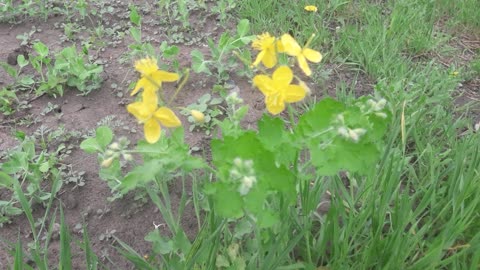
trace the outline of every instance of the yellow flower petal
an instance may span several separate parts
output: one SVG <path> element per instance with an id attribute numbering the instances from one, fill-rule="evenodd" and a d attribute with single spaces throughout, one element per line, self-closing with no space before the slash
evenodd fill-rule
<path id="1" fill-rule="evenodd" d="M 285 108 L 285 104 L 280 95 L 276 94 L 268 96 L 265 99 L 266 106 L 268 111 L 273 115 L 276 115 L 282 112 Z"/>
<path id="2" fill-rule="evenodd" d="M 161 128 L 159 124 L 156 120 L 152 118 L 145 123 L 144 128 L 144 132 L 145 138 L 148 143 L 152 144 L 158 141 L 160 137 L 161 133 Z"/>
<path id="3" fill-rule="evenodd" d="M 322 54 L 319 52 L 309 48 L 304 48 L 302 52 L 302 53 L 305 57 L 306 58 L 311 62 L 318 63 L 322 60 Z"/>
<path id="4" fill-rule="evenodd" d="M 303 87 L 299 85 L 289 85 L 287 89 L 284 94 L 284 101 L 290 103 L 296 102 L 300 101 L 304 99 L 306 95 L 306 91 L 305 91 L 304 87 Z"/>
<path id="5" fill-rule="evenodd" d="M 290 84 L 293 79 L 293 73 L 289 67 L 287 66 L 282 66 L 275 70 L 275 71 L 272 76 L 273 81 L 280 86 L 286 86 Z"/>
<path id="6" fill-rule="evenodd" d="M 282 40 L 278 40 L 276 43 L 276 48 L 278 53 L 284 53 L 285 51 L 285 49 L 282 42 L 280 41 Z"/>
<path id="7" fill-rule="evenodd" d="M 275 66 L 277 62 L 276 53 L 274 50 L 270 49 L 268 50 L 266 50 L 262 60 L 263 65 L 267 68 L 271 68 Z"/>
<path id="8" fill-rule="evenodd" d="M 301 54 L 302 52 L 302 50 L 300 46 L 293 37 L 288 34 L 284 34 L 283 36 L 282 34 L 281 40 L 285 53 L 286 53 L 292 56 L 297 56 Z"/>
<path id="9" fill-rule="evenodd" d="M 137 83 L 134 89 L 131 94 L 131 96 L 132 96 L 138 93 L 140 89 L 144 89 L 144 91 L 157 91 L 160 86 L 161 86 L 161 82 L 160 81 L 160 85 L 153 83 L 152 82 L 149 78 L 145 77 L 142 77 Z"/>
<path id="10" fill-rule="evenodd" d="M 147 120 L 151 118 L 152 110 L 150 109 L 156 109 L 149 105 L 142 102 L 135 102 L 128 105 L 127 106 L 127 111 L 136 117 L 139 122 L 143 123 L 147 121 Z"/>
<path id="11" fill-rule="evenodd" d="M 265 75 L 256 75 L 253 79 L 253 83 L 255 87 L 259 88 L 260 91 L 266 96 L 275 91 L 275 90 L 273 87 L 273 83 L 272 79 Z"/>
<path id="12" fill-rule="evenodd" d="M 297 60 L 300 68 L 307 76 L 311 76 L 312 72 L 308 65 L 306 58 L 302 55 L 298 55 L 300 56 L 297 56 Z"/>
<path id="13" fill-rule="evenodd" d="M 166 107 L 161 107 L 154 113 L 154 117 L 159 120 L 162 125 L 166 127 L 177 127 L 181 125 L 181 123 L 179 119 L 172 110 Z"/>
<path id="14" fill-rule="evenodd" d="M 266 52 L 267 51 L 260 51 L 257 56 L 255 61 L 254 61 L 252 65 L 255 66 L 256 66 L 262 61 L 264 56 Z"/>
<path id="15" fill-rule="evenodd" d="M 270 47 L 274 44 L 275 38 L 276 37 L 272 37 L 268 32 L 257 36 L 255 40 L 253 40 L 252 44 L 252 48 L 256 49 L 257 50 L 264 50 Z"/>
<path id="16" fill-rule="evenodd" d="M 162 83 L 160 82 L 173 82 L 178 80 L 179 79 L 179 75 L 175 73 L 168 72 L 160 70 L 157 70 L 150 74 L 152 80 L 157 83 L 160 84 Z"/>
<path id="17" fill-rule="evenodd" d="M 158 98 L 155 90 L 149 89 L 145 89 L 142 94 L 142 102 L 146 104 L 153 105 L 156 107 L 151 111 L 153 112 L 157 108 L 158 102 Z"/>
<path id="18" fill-rule="evenodd" d="M 158 68 L 156 60 L 151 58 L 143 58 L 145 59 L 141 59 L 135 62 L 135 69 L 143 75 L 150 74 L 157 70 L 158 70 Z"/>

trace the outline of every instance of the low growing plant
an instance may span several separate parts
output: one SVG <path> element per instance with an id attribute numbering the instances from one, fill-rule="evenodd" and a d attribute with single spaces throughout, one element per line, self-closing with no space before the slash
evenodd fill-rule
<path id="1" fill-rule="evenodd" d="M 145 139 L 138 142 L 135 150 L 128 150 L 126 144 L 113 142 L 113 133 L 106 127 L 97 128 L 96 136 L 83 141 L 80 147 L 89 153 L 98 152 L 101 165 L 100 176 L 109 182 L 112 192 L 122 195 L 135 190 L 146 191 L 163 216 L 173 237 L 164 237 L 155 229 L 144 238 L 152 244 L 152 252 L 145 257 L 139 255 L 119 239 L 123 254 L 139 268 L 150 269 L 166 267 L 178 269 L 239 267 L 235 269 L 255 268 L 262 269 L 275 269 L 281 266 L 295 268 L 292 255 L 296 253 L 308 264 L 313 265 L 312 250 L 293 251 L 303 241 L 309 243 L 314 232 L 311 218 L 316 212 L 322 190 L 322 182 L 325 176 L 333 176 L 343 171 L 356 175 L 368 174 L 378 161 L 384 144 L 382 139 L 386 130 L 389 112 L 384 99 L 360 98 L 355 104 L 348 106 L 331 98 L 325 98 L 302 115 L 297 116 L 293 103 L 302 101 L 307 95 L 308 90 L 303 82 L 296 77 L 289 66 L 281 64 L 277 60 L 279 53 L 293 56 L 300 68 L 307 76 L 311 74 L 307 61 L 319 62 L 323 55 L 307 46 L 301 47 L 288 33 L 276 39 L 267 33 L 256 37 L 252 47 L 260 51 L 252 65 L 263 72 L 253 78 L 253 84 L 265 97 L 266 110 L 272 115 L 265 115 L 258 121 L 258 131 L 243 128 L 240 124 L 248 109 L 236 92 L 227 96 L 226 119 L 217 122 L 223 137 L 211 141 L 211 163 L 190 155 L 189 147 L 184 141 L 184 131 L 179 120 L 169 106 L 189 76 L 183 76 L 182 82 L 168 102 L 163 95 L 162 83 L 181 79 L 178 74 L 159 70 L 155 60 L 148 58 L 137 61 L 134 68 L 142 74 L 131 95 L 136 95 L 142 89 L 140 100 L 128 105 L 127 109 L 143 125 Z M 192 243 L 179 224 L 186 204 L 191 200 L 196 211 L 200 231 Z M 248 22 L 242 21 L 239 26 L 237 40 L 222 35 L 218 60 L 222 59 L 221 54 L 246 45 L 252 38 L 247 36 Z M 192 120 L 205 120 L 209 115 L 210 95 L 206 94 L 198 105 L 189 107 Z M 168 182 L 177 179 L 182 180 L 182 194 L 178 212 L 173 211 Z M 189 200 L 185 188 L 186 179 L 193 179 L 193 195 Z M 122 158 L 132 164 L 132 169 L 124 175 Z M 169 128 L 175 128 L 168 137 L 159 124 Z M 142 163 L 136 163 L 130 155 L 141 157 Z M 282 117 L 285 110 L 287 118 Z"/>

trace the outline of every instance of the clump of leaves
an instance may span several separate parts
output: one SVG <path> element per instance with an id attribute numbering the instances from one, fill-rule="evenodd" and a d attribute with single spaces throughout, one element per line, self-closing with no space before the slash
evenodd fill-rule
<path id="1" fill-rule="evenodd" d="M 84 47 L 82 50 L 83 55 L 79 54 L 74 46 L 68 47 L 59 52 L 54 55 L 54 64 L 49 55 L 49 50 L 47 46 L 41 42 L 37 42 L 32 46 L 37 55 L 30 56 L 32 66 L 41 75 L 41 81 L 39 86 L 36 91 L 38 96 L 45 93 L 54 96 L 58 95 L 63 96 L 65 86 L 73 87 L 80 91 L 82 95 L 86 95 L 93 90 L 100 88 L 102 80 L 100 75 L 103 71 L 103 67 L 96 64 L 85 61 L 84 56 L 88 56 L 88 48 Z"/>

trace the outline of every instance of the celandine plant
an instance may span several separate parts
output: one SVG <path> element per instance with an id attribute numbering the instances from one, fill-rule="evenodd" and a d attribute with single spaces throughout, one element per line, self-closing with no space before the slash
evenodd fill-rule
<path id="1" fill-rule="evenodd" d="M 281 267 L 285 269 L 314 268 L 321 266 L 321 256 L 311 246 L 321 244 L 324 251 L 327 241 L 316 241 L 319 223 L 318 206 L 324 193 L 330 193 L 333 200 L 342 200 L 340 192 L 324 190 L 323 182 L 342 171 L 355 176 L 369 173 L 376 165 L 383 146 L 383 139 L 389 115 L 385 99 L 360 98 L 353 104 L 347 105 L 328 97 L 315 104 L 304 113 L 297 112 L 293 103 L 302 101 L 310 90 L 294 73 L 289 65 L 279 65 L 278 57 L 280 53 L 291 57 L 307 77 L 313 74 L 307 62 L 319 63 L 323 55 L 308 47 L 313 35 L 303 49 L 291 35 L 285 34 L 278 38 L 266 33 L 257 37 L 252 44 L 253 49 L 260 50 L 252 66 L 262 73 L 253 77 L 253 84 L 265 97 L 266 113 L 258 122 L 258 130 L 245 129 L 239 123 L 248 110 L 236 93 L 226 98 L 229 105 L 226 118 L 218 124 L 224 137 L 213 139 L 211 143 L 211 162 L 190 155 L 188 146 L 183 140 L 183 130 L 180 121 L 168 106 L 186 81 L 186 76 L 171 99 L 166 103 L 161 90 L 162 83 L 180 80 L 180 75 L 159 70 L 155 61 L 149 58 L 136 61 L 135 68 L 142 74 L 132 94 L 142 93 L 140 100 L 128 105 L 127 109 L 144 127 L 145 140 L 139 141 L 136 150 L 128 150 L 127 144 L 112 144 L 113 137 L 110 131 L 99 129 L 96 137 L 82 142 L 82 148 L 90 152 L 98 152 L 102 168 L 100 176 L 108 181 L 114 192 L 121 195 L 133 190 L 144 190 L 160 210 L 172 236 L 167 238 L 156 228 L 144 238 L 152 244 L 152 252 L 147 255 L 138 254 L 120 240 L 125 257 L 142 269 L 168 268 L 173 269 L 274 269 Z M 199 231 L 193 242 L 189 240 L 180 225 L 182 213 L 188 201 L 192 201 L 198 219 Z M 183 194 L 177 212 L 172 209 L 167 182 L 175 179 L 182 180 Z M 186 179 L 193 179 L 193 195 L 188 197 L 185 188 Z M 121 168 L 125 161 L 133 163 L 134 168 L 124 175 Z M 131 154 L 142 156 L 143 163 L 136 164 Z M 161 127 L 175 128 L 168 137 Z M 201 121 L 202 117 L 196 110 L 191 116 Z M 287 118 L 282 117 L 285 110 Z"/>

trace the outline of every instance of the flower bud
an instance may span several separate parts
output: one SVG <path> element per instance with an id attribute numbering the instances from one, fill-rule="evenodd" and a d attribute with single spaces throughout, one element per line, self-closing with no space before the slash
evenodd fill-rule
<path id="1" fill-rule="evenodd" d="M 378 112 L 374 114 L 379 117 L 384 119 L 387 118 L 387 114 L 382 112 Z"/>
<path id="2" fill-rule="evenodd" d="M 362 128 L 358 128 L 356 129 L 349 129 L 348 132 L 350 137 L 354 142 L 358 142 L 361 136 L 365 134 L 366 132 L 366 130 Z"/>
<path id="3" fill-rule="evenodd" d="M 385 98 L 384 100 L 383 98 L 379 100 L 376 105 L 376 109 L 378 110 L 382 110 L 385 106 L 387 102 Z"/>
<path id="4" fill-rule="evenodd" d="M 250 190 L 256 182 L 256 177 L 254 176 L 245 176 L 241 181 L 241 185 L 240 185 L 238 190 L 241 195 L 247 195 Z"/>
<path id="5" fill-rule="evenodd" d="M 338 128 L 337 132 L 342 136 L 346 138 L 350 137 L 348 130 L 346 127 L 342 127 Z"/>
<path id="6" fill-rule="evenodd" d="M 118 150 L 120 149 L 120 145 L 116 142 L 115 142 L 109 145 L 110 150 L 111 149 L 114 150 Z"/>
<path id="7" fill-rule="evenodd" d="M 112 157 L 109 158 L 102 161 L 101 166 L 102 168 L 106 168 L 110 167 L 113 162 L 114 158 Z"/>
<path id="8" fill-rule="evenodd" d="M 200 124 L 205 122 L 205 115 L 201 112 L 197 110 L 191 110 L 190 112 L 195 121 L 195 122 Z"/>
<path id="9" fill-rule="evenodd" d="M 229 104 L 239 104 L 243 102 L 243 101 L 244 100 L 239 97 L 237 92 L 235 91 L 231 93 L 226 97 L 227 104 L 228 103 Z"/>
<path id="10" fill-rule="evenodd" d="M 125 159 L 127 161 L 132 161 L 133 159 L 132 155 L 127 153 L 128 154 L 124 154 L 122 155 L 123 159 Z"/>
<path id="11" fill-rule="evenodd" d="M 238 168 L 242 166 L 243 164 L 243 162 L 241 158 L 237 157 L 233 160 L 233 164 Z"/>
<path id="12" fill-rule="evenodd" d="M 105 155 L 109 157 L 114 155 L 115 152 L 109 149 L 108 148 L 105 152 Z"/>

